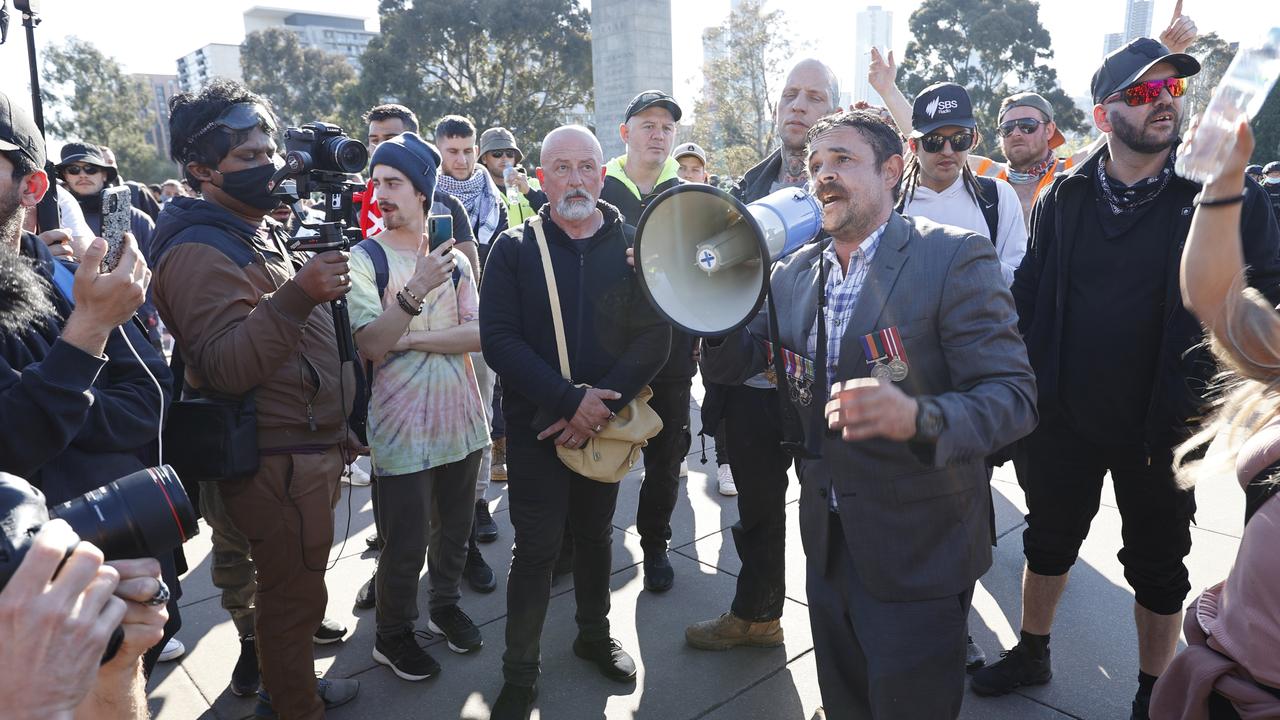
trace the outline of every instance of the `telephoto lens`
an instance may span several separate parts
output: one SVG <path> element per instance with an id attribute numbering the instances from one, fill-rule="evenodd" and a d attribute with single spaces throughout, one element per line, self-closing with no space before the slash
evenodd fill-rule
<path id="1" fill-rule="evenodd" d="M 137 471 L 77 498 L 49 509 L 49 517 L 64 519 L 83 540 L 98 546 L 108 560 L 159 556 L 176 548 L 198 533 L 198 526 L 194 509 L 176 474 L 168 464 Z"/>

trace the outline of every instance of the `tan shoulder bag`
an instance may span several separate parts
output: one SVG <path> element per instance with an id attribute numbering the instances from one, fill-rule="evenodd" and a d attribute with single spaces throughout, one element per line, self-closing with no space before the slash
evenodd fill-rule
<path id="1" fill-rule="evenodd" d="M 604 427 L 581 448 L 556 447 L 558 457 L 564 465 L 574 472 L 593 480 L 606 483 L 617 483 L 624 477 L 640 456 L 641 448 L 663 428 L 662 421 L 648 403 L 653 391 L 646 385 Z M 528 221 L 535 233 L 546 279 L 561 373 L 564 378 L 572 383 L 560 301 L 548 247 L 540 217 L 535 216 Z M 578 387 L 591 387 L 584 384 Z"/>

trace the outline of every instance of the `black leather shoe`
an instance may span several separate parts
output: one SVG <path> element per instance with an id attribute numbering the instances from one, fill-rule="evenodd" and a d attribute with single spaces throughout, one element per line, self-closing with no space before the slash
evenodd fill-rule
<path id="1" fill-rule="evenodd" d="M 1037 657 L 1032 650 L 1020 643 L 1009 650 L 1001 653 L 1001 660 L 978 670 L 970 677 L 970 686 L 976 694 L 984 696 L 998 696 L 1006 694 L 1019 687 L 1044 684 L 1050 681 L 1052 674 L 1049 649 L 1046 647 L 1042 656 Z"/>
<path id="2" fill-rule="evenodd" d="M 359 590 L 356 596 L 354 604 L 357 609 L 372 609 L 376 604 L 375 584 L 376 572 Z"/>
<path id="3" fill-rule="evenodd" d="M 635 678 L 637 669 L 634 661 L 616 639 L 610 638 L 594 641 L 585 641 L 578 637 L 573 644 L 573 652 L 581 658 L 595 663 L 605 677 L 620 682 L 628 682 Z"/>
<path id="4" fill-rule="evenodd" d="M 478 548 L 472 548 L 468 552 L 464 570 L 464 575 L 473 590 L 480 593 L 490 593 L 496 589 L 497 583 L 495 574 L 485 561 Z"/>
<path id="5" fill-rule="evenodd" d="M 531 687 L 519 686 L 505 683 L 490 713 L 490 720 L 527 720 L 537 696 L 537 685 Z"/>
<path id="6" fill-rule="evenodd" d="M 668 591 L 674 584 L 674 570 L 669 562 L 666 551 L 652 553 L 646 553 L 643 564 L 644 578 L 644 588 L 652 592 L 659 593 Z"/>
<path id="7" fill-rule="evenodd" d="M 490 543 L 496 540 L 499 532 L 498 527 L 491 514 L 487 500 L 481 500 L 476 502 L 475 509 L 474 529 L 476 536 L 476 540 L 481 543 Z"/>
<path id="8" fill-rule="evenodd" d="M 255 636 L 249 636 L 240 640 L 241 646 L 240 654 L 232 673 L 230 687 L 233 694 L 240 697 L 247 697 L 255 695 L 258 691 L 260 683 L 260 674 L 256 650 Z"/>

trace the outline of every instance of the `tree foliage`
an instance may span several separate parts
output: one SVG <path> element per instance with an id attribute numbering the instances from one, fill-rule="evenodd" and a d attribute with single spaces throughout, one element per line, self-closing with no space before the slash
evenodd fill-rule
<path id="1" fill-rule="evenodd" d="M 419 115 L 427 132 L 438 118 L 450 113 L 468 116 L 480 131 L 499 124 L 511 130 L 528 154 L 545 134 L 568 119 L 577 106 L 593 109 L 589 13 L 575 0 L 454 0 L 450 2 L 380 0 L 380 35 L 371 42 L 362 57 L 363 70 L 359 83 L 345 97 L 346 118 L 353 120 L 374 104 L 401 102 Z"/>
<path id="2" fill-rule="evenodd" d="M 294 32 L 282 28 L 270 28 L 248 34 L 241 47 L 241 69 L 246 86 L 267 98 L 283 123 L 294 126 L 317 120 L 339 123 L 343 120 L 339 108 L 339 99 L 346 88 L 356 82 L 356 72 L 343 56 L 316 48 L 304 48 Z"/>
<path id="3" fill-rule="evenodd" d="M 722 50 L 710 56 L 704 66 L 704 94 L 695 107 L 695 140 L 712 152 L 722 148 L 721 157 L 713 170 L 738 176 L 772 151 L 776 140 L 775 103 L 792 49 L 783 13 L 778 10 L 766 12 L 760 0 L 747 0 L 736 7 L 721 26 L 708 31 L 706 42 Z"/>
<path id="4" fill-rule="evenodd" d="M 1201 63 L 1201 71 L 1190 79 L 1183 100 L 1184 117 L 1189 119 L 1193 115 L 1203 113 L 1214 90 L 1220 82 L 1235 54 L 1233 48 L 1213 31 L 1197 38 L 1187 51 Z"/>
<path id="5" fill-rule="evenodd" d="M 1264 165 L 1272 161 L 1280 160 L 1280 82 L 1273 87 L 1261 109 L 1251 124 L 1255 135 L 1255 150 L 1252 157 L 1252 162 Z"/>
<path id="6" fill-rule="evenodd" d="M 932 83 L 950 81 L 966 87 L 973 102 L 980 130 L 985 131 L 978 151 L 988 154 L 997 147 L 995 127 L 999 106 L 1005 96 L 1032 89 L 1044 96 L 1054 107 L 1056 124 L 1065 132 L 1078 132 L 1084 129 L 1084 115 L 1058 85 L 1056 70 L 1044 63 L 1053 57 L 1049 34 L 1039 20 L 1037 4 L 1032 0 L 925 0 L 908 20 L 912 36 L 899 69 L 898 84 L 910 98 Z"/>
<path id="7" fill-rule="evenodd" d="M 155 121 L 148 91 L 142 82 L 126 74 L 114 59 L 104 54 L 90 42 L 69 36 L 64 44 L 48 47 L 43 54 L 42 99 L 45 109 L 46 129 L 50 136 L 65 140 L 78 140 L 111 147 L 116 156 L 121 177 L 148 182 L 158 182 L 175 174 L 176 168 L 146 141 L 146 133 Z"/>

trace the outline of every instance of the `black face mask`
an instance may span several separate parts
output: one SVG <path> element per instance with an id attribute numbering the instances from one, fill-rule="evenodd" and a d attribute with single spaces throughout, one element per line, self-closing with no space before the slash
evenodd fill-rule
<path id="1" fill-rule="evenodd" d="M 234 199 L 264 213 L 278 206 L 281 200 L 272 194 L 272 188 L 268 188 L 268 183 L 277 170 L 283 165 L 281 159 L 273 157 L 271 164 L 263 165 L 248 169 L 223 173 L 223 182 L 219 189 Z"/>

